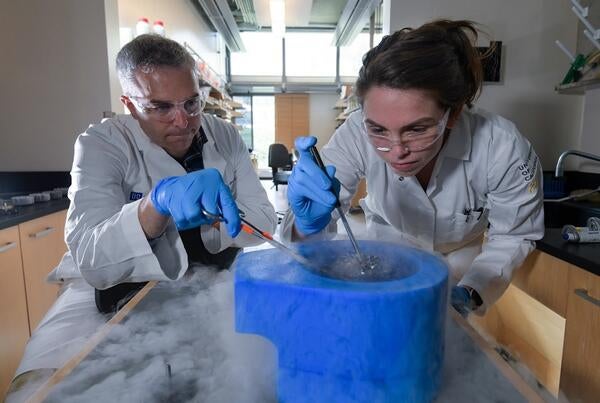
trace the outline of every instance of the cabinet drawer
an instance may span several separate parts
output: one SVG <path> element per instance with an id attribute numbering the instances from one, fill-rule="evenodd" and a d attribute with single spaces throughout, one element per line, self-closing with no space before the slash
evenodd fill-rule
<path id="1" fill-rule="evenodd" d="M 570 401 L 593 402 L 600 402 L 600 372 L 597 367 L 600 360 L 600 277 L 576 268 L 569 272 L 569 291 L 564 349 L 563 362 L 561 376 L 561 389 Z"/>
<path id="2" fill-rule="evenodd" d="M 66 250 L 64 239 L 64 228 L 66 216 L 66 210 L 20 224 L 19 229 L 23 262 L 23 270 L 25 279 L 30 328 L 32 333 L 57 296 L 59 286 L 46 283 L 46 276 L 59 262 Z"/>
<path id="3" fill-rule="evenodd" d="M 536 250 L 530 254 L 523 264 L 515 273 L 512 283 L 531 296 L 563 317 L 567 316 L 566 315 L 568 292 L 568 281 L 569 271 L 577 267 L 543 252 Z"/>
<path id="4" fill-rule="evenodd" d="M 1 278 L 0 285 L 0 396 L 3 396 L 7 389 L 14 373 L 19 363 L 27 341 L 29 337 L 29 328 L 24 281 L 21 260 L 21 252 L 18 227 L 16 226 L 0 231 L 0 274 Z"/>
<path id="5" fill-rule="evenodd" d="M 561 370 L 565 325 L 565 319 L 549 308 L 517 287 L 511 284 L 501 298 L 488 311 L 484 317 L 477 317 L 473 314 L 469 319 L 481 327 L 498 343 L 504 347 L 522 363 L 526 365 L 536 378 L 542 384 L 554 395 L 558 395 Z"/>

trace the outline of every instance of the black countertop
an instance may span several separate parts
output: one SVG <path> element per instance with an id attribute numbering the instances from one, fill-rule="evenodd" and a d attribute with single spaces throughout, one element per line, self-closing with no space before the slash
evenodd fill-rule
<path id="1" fill-rule="evenodd" d="M 568 243 L 561 237 L 561 228 L 546 228 L 544 238 L 537 242 L 537 249 L 576 266 L 596 275 L 600 276 L 600 243 Z"/>
<path id="2" fill-rule="evenodd" d="M 28 206 L 17 206 L 18 212 L 19 213 L 6 215 L 0 215 L 0 230 L 20 224 L 49 214 L 67 209 L 69 206 L 69 199 L 65 197 L 65 198 L 36 203 Z"/>

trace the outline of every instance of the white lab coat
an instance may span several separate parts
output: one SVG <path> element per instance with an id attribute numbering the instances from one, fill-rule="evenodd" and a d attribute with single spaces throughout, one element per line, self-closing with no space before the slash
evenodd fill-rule
<path id="1" fill-rule="evenodd" d="M 56 280 L 82 276 L 93 288 L 104 289 L 119 283 L 153 280 L 174 280 L 180 278 L 188 267 L 187 255 L 175 224 L 171 221 L 164 236 L 148 242 L 139 222 L 137 212 L 141 197 L 147 195 L 158 181 L 165 177 L 186 174 L 185 169 L 162 148 L 153 143 L 131 116 L 122 115 L 92 126 L 76 140 L 73 166 L 71 171 L 72 183 L 69 189 L 70 206 L 68 212 L 65 234 L 70 253 L 50 277 Z M 238 206 L 246 215 L 246 219 L 266 231 L 274 231 L 277 222 L 274 210 L 252 166 L 247 149 L 236 129 L 230 124 L 211 115 L 202 114 L 202 124 L 208 140 L 203 149 L 204 166 L 219 169 L 225 182 L 230 188 Z M 209 225 L 201 227 L 202 240 L 208 251 L 216 253 L 232 246 L 243 247 L 257 244 L 261 241 L 243 232 L 233 240 L 224 228 L 218 230 Z"/>
<path id="2" fill-rule="evenodd" d="M 153 241 L 147 240 L 138 220 L 137 210 L 140 198 L 146 195 L 159 180 L 168 176 L 186 174 L 185 169 L 161 148 L 151 142 L 131 115 L 122 115 L 91 126 L 76 141 L 69 193 L 71 203 L 68 211 L 65 235 L 69 249 L 58 266 L 49 276 L 49 281 L 64 281 L 59 298 L 46 315 L 30 339 L 16 375 L 35 369 L 60 367 L 80 349 L 107 317 L 97 312 L 94 301 L 94 288 L 103 289 L 121 282 L 180 279 L 188 268 L 187 255 L 174 223 L 170 223 L 165 234 Z M 236 129 L 230 124 L 211 115 L 202 115 L 202 126 L 208 139 L 203 148 L 204 166 L 218 169 L 229 186 L 239 208 L 244 211 L 248 220 L 265 231 L 274 232 L 276 225 L 275 212 L 252 166 L 247 149 Z M 255 245 L 262 241 L 243 232 L 233 240 L 223 227 L 220 231 L 208 225 L 201 227 L 201 236 L 208 251 L 215 253 L 231 246 L 243 247 Z"/>
<path id="3" fill-rule="evenodd" d="M 321 152 L 324 162 L 337 167 L 336 176 L 341 182 L 340 200 L 346 209 L 362 177 L 367 179 L 367 196 L 360 203 L 365 213 L 368 236 L 375 239 L 404 241 L 446 255 L 452 274 L 461 279 L 459 283 L 477 289 L 484 302 L 481 313 L 500 297 L 510 282 L 514 271 L 535 247 L 535 240 L 542 239 L 544 232 L 542 182 L 542 172 L 539 160 L 531 145 L 518 131 L 513 123 L 501 117 L 479 110 L 463 111 L 439 154 L 428 187 L 424 190 L 415 177 L 400 177 L 378 156 L 370 143 L 362 125 L 363 116 L 360 110 L 351 114 L 345 123 L 341 125 Z M 282 228 L 282 237 L 289 239 L 293 220 L 291 212 L 285 219 Z M 483 235 L 489 224 L 486 241 L 482 246 Z M 335 232 L 335 225 L 330 225 L 327 230 Z"/>

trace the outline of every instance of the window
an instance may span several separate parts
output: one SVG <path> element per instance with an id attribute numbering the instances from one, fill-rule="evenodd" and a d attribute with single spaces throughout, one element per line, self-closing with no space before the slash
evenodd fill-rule
<path id="1" fill-rule="evenodd" d="M 268 168 L 268 151 L 269 145 L 275 142 L 275 96 L 257 95 L 251 96 L 247 95 L 245 96 L 233 96 L 234 100 L 243 104 L 245 109 L 243 117 L 236 118 L 235 124 L 239 126 L 241 136 L 244 140 L 247 146 L 252 149 L 258 160 L 258 167 L 262 169 Z"/>
<path id="2" fill-rule="evenodd" d="M 361 32 L 349 46 L 340 47 L 340 77 L 357 77 L 360 69 L 362 66 L 362 59 L 365 53 L 369 52 L 369 39 L 370 35 L 366 32 Z M 374 38 L 374 46 L 376 46 L 381 40 L 383 36 L 382 34 L 375 33 Z"/>
<path id="3" fill-rule="evenodd" d="M 332 45 L 333 39 L 333 32 L 288 32 L 285 37 L 286 58 L 285 62 L 286 68 L 286 76 L 291 77 L 332 77 L 332 82 L 335 76 L 336 60 L 336 47 Z"/>
<path id="4" fill-rule="evenodd" d="M 253 149 L 252 124 L 252 115 L 251 96 L 234 96 L 233 100 L 242 104 L 243 109 L 237 111 L 244 115 L 235 118 L 235 124 L 239 131 L 242 138 L 246 144 L 249 149 Z"/>
<path id="5" fill-rule="evenodd" d="M 336 47 L 332 45 L 334 33 L 330 32 L 287 32 L 285 36 L 285 74 L 289 82 L 313 82 L 325 84 L 332 84 L 335 78 L 336 68 Z M 283 74 L 282 41 L 269 32 L 242 32 L 241 35 L 248 52 L 236 52 L 231 54 L 231 72 L 234 83 L 250 83 L 254 85 L 279 83 Z M 369 49 L 369 32 L 361 32 L 349 46 L 340 47 L 340 76 L 344 78 L 344 82 L 354 81 L 362 65 L 362 58 Z M 376 33 L 374 37 L 374 45 L 378 44 L 384 36 L 380 33 Z"/>
<path id="6" fill-rule="evenodd" d="M 275 111 L 274 96 L 252 96 L 253 125 L 252 129 L 254 144 L 254 152 L 257 156 L 259 168 L 268 168 L 268 149 L 270 144 L 274 143 L 275 139 Z"/>
<path id="7" fill-rule="evenodd" d="M 247 52 L 235 52 L 231 53 L 231 74 L 241 76 L 276 76 L 280 77 L 282 74 L 282 39 L 276 37 L 269 32 L 242 32 L 241 36 Z"/>

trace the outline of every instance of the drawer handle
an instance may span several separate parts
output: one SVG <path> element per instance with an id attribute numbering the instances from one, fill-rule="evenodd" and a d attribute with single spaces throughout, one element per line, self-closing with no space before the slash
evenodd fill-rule
<path id="1" fill-rule="evenodd" d="M 5 244 L 6 245 L 0 247 L 0 253 L 2 253 L 14 248 L 17 246 L 16 242 L 12 242 Z"/>
<path id="2" fill-rule="evenodd" d="M 578 289 L 574 290 L 575 294 L 579 296 L 585 300 L 591 303 L 600 307 L 600 300 L 596 299 L 589 295 L 587 290 L 583 289 Z"/>
<path id="3" fill-rule="evenodd" d="M 53 227 L 47 227 L 47 228 L 43 230 L 36 233 L 32 234 L 29 235 L 30 238 L 37 238 L 35 239 L 41 238 L 55 231 L 57 229 Z"/>

